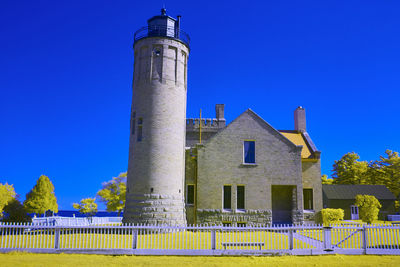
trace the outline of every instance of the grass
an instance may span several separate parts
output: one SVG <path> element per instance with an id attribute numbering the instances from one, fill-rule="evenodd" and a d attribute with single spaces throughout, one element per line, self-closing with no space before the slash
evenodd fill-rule
<path id="1" fill-rule="evenodd" d="M 82 266 L 171 266 L 175 267 L 182 266 L 281 266 L 338 266 L 342 267 L 349 266 L 398 266 L 400 261 L 400 256 L 380 256 L 370 255 L 354 256 L 340 255 L 318 256 L 291 256 L 269 257 L 226 257 L 228 256 L 218 257 L 188 256 L 118 256 L 96 255 L 60 254 L 40 254 L 18 253 L 8 253 L 6 254 L 0 254 L 0 258 L 1 266 L 73 266 L 75 267 Z"/>

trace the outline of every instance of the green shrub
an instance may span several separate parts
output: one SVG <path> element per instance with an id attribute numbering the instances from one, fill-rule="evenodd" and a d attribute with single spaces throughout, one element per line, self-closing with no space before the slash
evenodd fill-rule
<path id="1" fill-rule="evenodd" d="M 357 195 L 356 198 L 355 205 L 357 205 L 359 209 L 359 216 L 362 221 L 367 223 L 369 224 L 378 219 L 379 209 L 382 207 L 380 203 L 375 197 L 376 196 L 368 195 Z"/>
<path id="2" fill-rule="evenodd" d="M 344 216 L 344 212 L 343 209 L 337 209 L 325 208 L 327 209 L 323 209 L 317 214 L 316 218 L 316 222 L 319 223 L 323 223 L 323 225 L 328 226 L 331 224 L 336 223 L 343 220 Z"/>
<path id="3" fill-rule="evenodd" d="M 2 221 L 5 222 L 31 222 L 31 218 L 27 213 L 27 212 L 25 208 L 21 203 L 18 198 L 14 198 L 5 206 L 4 210 L 7 215 Z"/>

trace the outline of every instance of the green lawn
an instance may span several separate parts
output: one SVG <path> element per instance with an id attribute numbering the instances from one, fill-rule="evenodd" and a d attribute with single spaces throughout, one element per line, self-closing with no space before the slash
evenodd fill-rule
<path id="1" fill-rule="evenodd" d="M 5 254 L 0 254 L 0 262 L 1 266 L 78 266 L 171 266 L 175 267 L 184 266 L 263 266 L 338 266 L 342 267 L 349 266 L 399 266 L 400 256 L 373 256 L 369 255 L 355 256 L 336 255 L 322 256 L 301 256 L 251 257 L 214 257 L 192 256 L 117 256 L 95 255 L 61 254 L 40 254 L 18 253 L 9 253 Z"/>

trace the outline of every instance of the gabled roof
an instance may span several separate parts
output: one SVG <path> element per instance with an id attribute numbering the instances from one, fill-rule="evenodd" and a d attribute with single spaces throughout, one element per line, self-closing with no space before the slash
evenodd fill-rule
<path id="1" fill-rule="evenodd" d="M 280 130 L 278 131 L 282 134 L 297 146 L 303 146 L 301 154 L 302 159 L 316 159 L 320 158 L 320 153 L 322 153 L 318 150 L 307 132 L 300 132 L 293 130 Z"/>
<path id="2" fill-rule="evenodd" d="M 293 148 L 298 149 L 298 145 L 292 142 L 281 133 L 264 120 L 257 114 L 252 110 L 249 108 L 241 114 L 230 123 L 224 128 L 216 133 L 216 134 L 206 141 L 207 144 L 209 142 L 228 129 L 240 118 L 246 114 L 252 118 L 257 122 L 258 122 L 260 126 L 265 128 L 271 130 L 276 133 L 278 138 L 281 139 L 284 143 Z"/>
<path id="3" fill-rule="evenodd" d="M 301 153 L 301 157 L 304 158 L 308 158 L 312 157 L 312 152 L 303 136 L 302 137 L 302 133 L 295 131 L 281 131 L 279 132 L 283 135 L 293 143 L 299 146 L 303 146 Z"/>
<path id="4" fill-rule="evenodd" d="M 379 200 L 396 200 L 395 196 L 391 192 L 385 185 L 322 185 L 323 193 L 327 199 L 337 200 L 341 199 L 346 200 L 352 199 L 351 200 L 355 199 L 356 195 L 360 194 L 365 195 L 371 195 L 375 196 Z"/>

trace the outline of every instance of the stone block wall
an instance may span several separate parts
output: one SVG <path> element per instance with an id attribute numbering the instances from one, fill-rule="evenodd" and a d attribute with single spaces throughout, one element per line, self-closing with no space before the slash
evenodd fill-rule
<path id="1" fill-rule="evenodd" d="M 227 212 L 220 209 L 197 209 L 197 215 L 198 223 L 205 224 L 221 224 L 225 222 L 230 222 L 234 227 L 237 223 L 241 223 L 245 222 L 248 226 L 261 224 L 264 225 L 268 225 L 272 223 L 272 210 L 258 210 L 234 211 Z"/>
<path id="2" fill-rule="evenodd" d="M 153 224 L 186 225 L 185 207 L 182 198 L 173 195 L 151 194 L 129 194 L 126 199 L 131 203 L 124 212 L 124 222 L 129 222 Z"/>
<path id="3" fill-rule="evenodd" d="M 237 220 L 241 216 L 244 221 L 266 223 L 271 222 L 271 185 L 285 185 L 296 186 L 294 210 L 302 210 L 303 205 L 302 190 L 301 148 L 295 145 L 285 138 L 281 134 L 250 110 L 247 110 L 224 129 L 204 144 L 203 148 L 198 148 L 198 186 L 197 190 L 198 194 L 197 213 L 198 222 L 206 222 L 214 220 L 214 222 Z M 243 164 L 243 140 L 255 140 L 256 148 L 256 164 Z M 222 191 L 224 185 L 232 185 L 232 213 L 222 211 L 223 196 Z M 245 185 L 245 213 L 236 210 L 236 185 Z M 295 213 L 294 221 L 301 221 L 301 213 Z"/>
<path id="4" fill-rule="evenodd" d="M 303 188 L 312 188 L 313 190 L 313 201 L 314 211 L 316 212 L 320 211 L 323 207 L 322 190 L 321 176 L 321 172 L 320 159 L 312 161 L 310 161 L 310 160 L 302 162 L 302 170 Z"/>
<path id="5" fill-rule="evenodd" d="M 189 50 L 187 46 L 178 40 L 160 37 L 148 37 L 135 42 L 134 47 L 135 62 L 132 101 L 132 115 L 137 117 L 131 120 L 131 126 L 127 182 L 127 193 L 124 216 L 124 221 L 136 223 L 171 222 L 171 224 L 184 224 L 185 217 L 184 196 L 185 154 L 185 145 L 187 81 L 187 63 Z M 164 208 L 171 209 L 164 214 L 160 210 Z M 151 196 L 159 196 L 155 199 Z"/>

